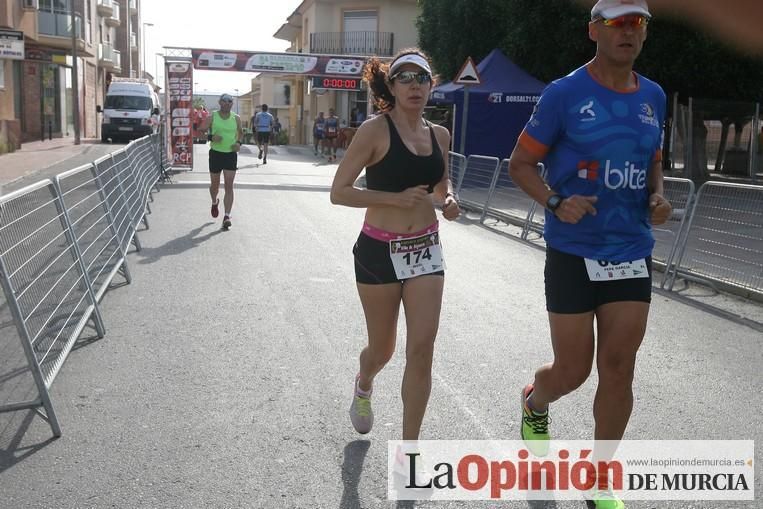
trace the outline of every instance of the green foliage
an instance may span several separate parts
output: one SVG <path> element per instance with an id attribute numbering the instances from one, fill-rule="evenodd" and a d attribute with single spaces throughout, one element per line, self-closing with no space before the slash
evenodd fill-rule
<path id="1" fill-rule="evenodd" d="M 419 45 L 430 56 L 441 82 L 453 80 L 469 55 L 477 62 L 486 56 L 504 36 L 506 27 L 505 20 L 509 13 L 504 0 L 419 0 L 421 14 L 417 21 L 419 32 Z"/>
<path id="2" fill-rule="evenodd" d="M 500 48 L 516 63 L 538 79 L 547 82 L 565 75 L 590 60 L 595 55 L 595 44 L 587 38 L 587 24 L 590 18 L 589 11 L 568 0 L 419 0 L 421 13 L 417 21 L 420 47 L 430 55 L 442 81 L 452 80 L 467 56 L 478 62 L 494 48 Z M 690 97 L 744 101 L 760 101 L 763 97 L 763 60 L 738 53 L 717 40 L 677 20 L 657 18 L 650 23 L 648 38 L 641 56 L 636 63 L 637 71 L 661 84 L 669 96 L 678 91 L 682 98 Z"/>

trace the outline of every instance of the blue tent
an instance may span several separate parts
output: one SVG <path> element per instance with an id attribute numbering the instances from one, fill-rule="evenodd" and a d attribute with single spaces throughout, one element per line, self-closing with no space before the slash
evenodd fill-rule
<path id="1" fill-rule="evenodd" d="M 476 66 L 481 78 L 481 85 L 470 85 L 467 131 L 464 155 L 474 154 L 495 156 L 501 158 L 509 156 L 545 85 L 520 68 L 498 49 L 494 49 Z M 463 110 L 464 86 L 449 82 L 432 89 L 429 105 L 455 105 L 454 141 L 453 146 L 455 151 L 460 151 L 461 119 Z"/>

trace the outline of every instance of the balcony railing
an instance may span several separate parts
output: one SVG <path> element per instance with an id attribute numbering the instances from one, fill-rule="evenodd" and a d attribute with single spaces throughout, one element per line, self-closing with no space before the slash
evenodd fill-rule
<path id="1" fill-rule="evenodd" d="M 118 27 L 121 23 L 120 11 L 120 7 L 118 3 L 113 3 L 112 14 L 105 16 L 105 20 L 107 25 L 113 27 Z"/>
<path id="2" fill-rule="evenodd" d="M 138 12 L 137 1 L 135 0 L 129 0 L 128 4 L 129 6 L 130 14 L 137 14 Z"/>
<path id="3" fill-rule="evenodd" d="M 121 68 L 121 53 L 117 50 L 115 50 L 111 44 L 105 43 L 99 44 L 98 55 L 99 62 L 106 67 L 117 68 Z"/>
<path id="4" fill-rule="evenodd" d="M 71 37 L 71 15 L 62 13 L 54 13 L 46 11 L 38 11 L 38 33 L 43 36 L 66 37 Z M 77 38 L 82 39 L 82 20 L 81 16 L 75 14 L 75 25 Z"/>
<path id="5" fill-rule="evenodd" d="M 108 16 L 112 15 L 113 11 L 113 0 L 97 0 L 97 11 L 100 15 L 104 16 Z"/>
<path id="6" fill-rule="evenodd" d="M 394 34 L 389 32 L 354 31 L 352 32 L 318 32 L 310 34 L 310 53 L 323 54 L 393 56 Z"/>

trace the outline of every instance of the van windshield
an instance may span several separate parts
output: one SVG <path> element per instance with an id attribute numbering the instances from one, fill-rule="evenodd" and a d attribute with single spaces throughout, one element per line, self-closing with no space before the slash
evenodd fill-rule
<path id="1" fill-rule="evenodd" d="M 151 103 L 150 98 L 141 96 L 108 95 L 105 102 L 105 109 L 132 110 L 147 110 L 151 109 Z"/>

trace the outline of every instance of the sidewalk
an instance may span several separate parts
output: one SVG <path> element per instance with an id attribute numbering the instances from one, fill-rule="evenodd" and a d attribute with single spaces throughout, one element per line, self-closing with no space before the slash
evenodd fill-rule
<path id="1" fill-rule="evenodd" d="M 100 139 L 82 139 L 80 145 L 74 145 L 74 137 L 67 137 L 50 140 L 30 142 L 23 144 L 21 149 L 14 152 L 0 156 L 0 195 L 23 186 L 93 161 L 105 154 L 120 149 L 124 144 L 102 144 Z"/>

